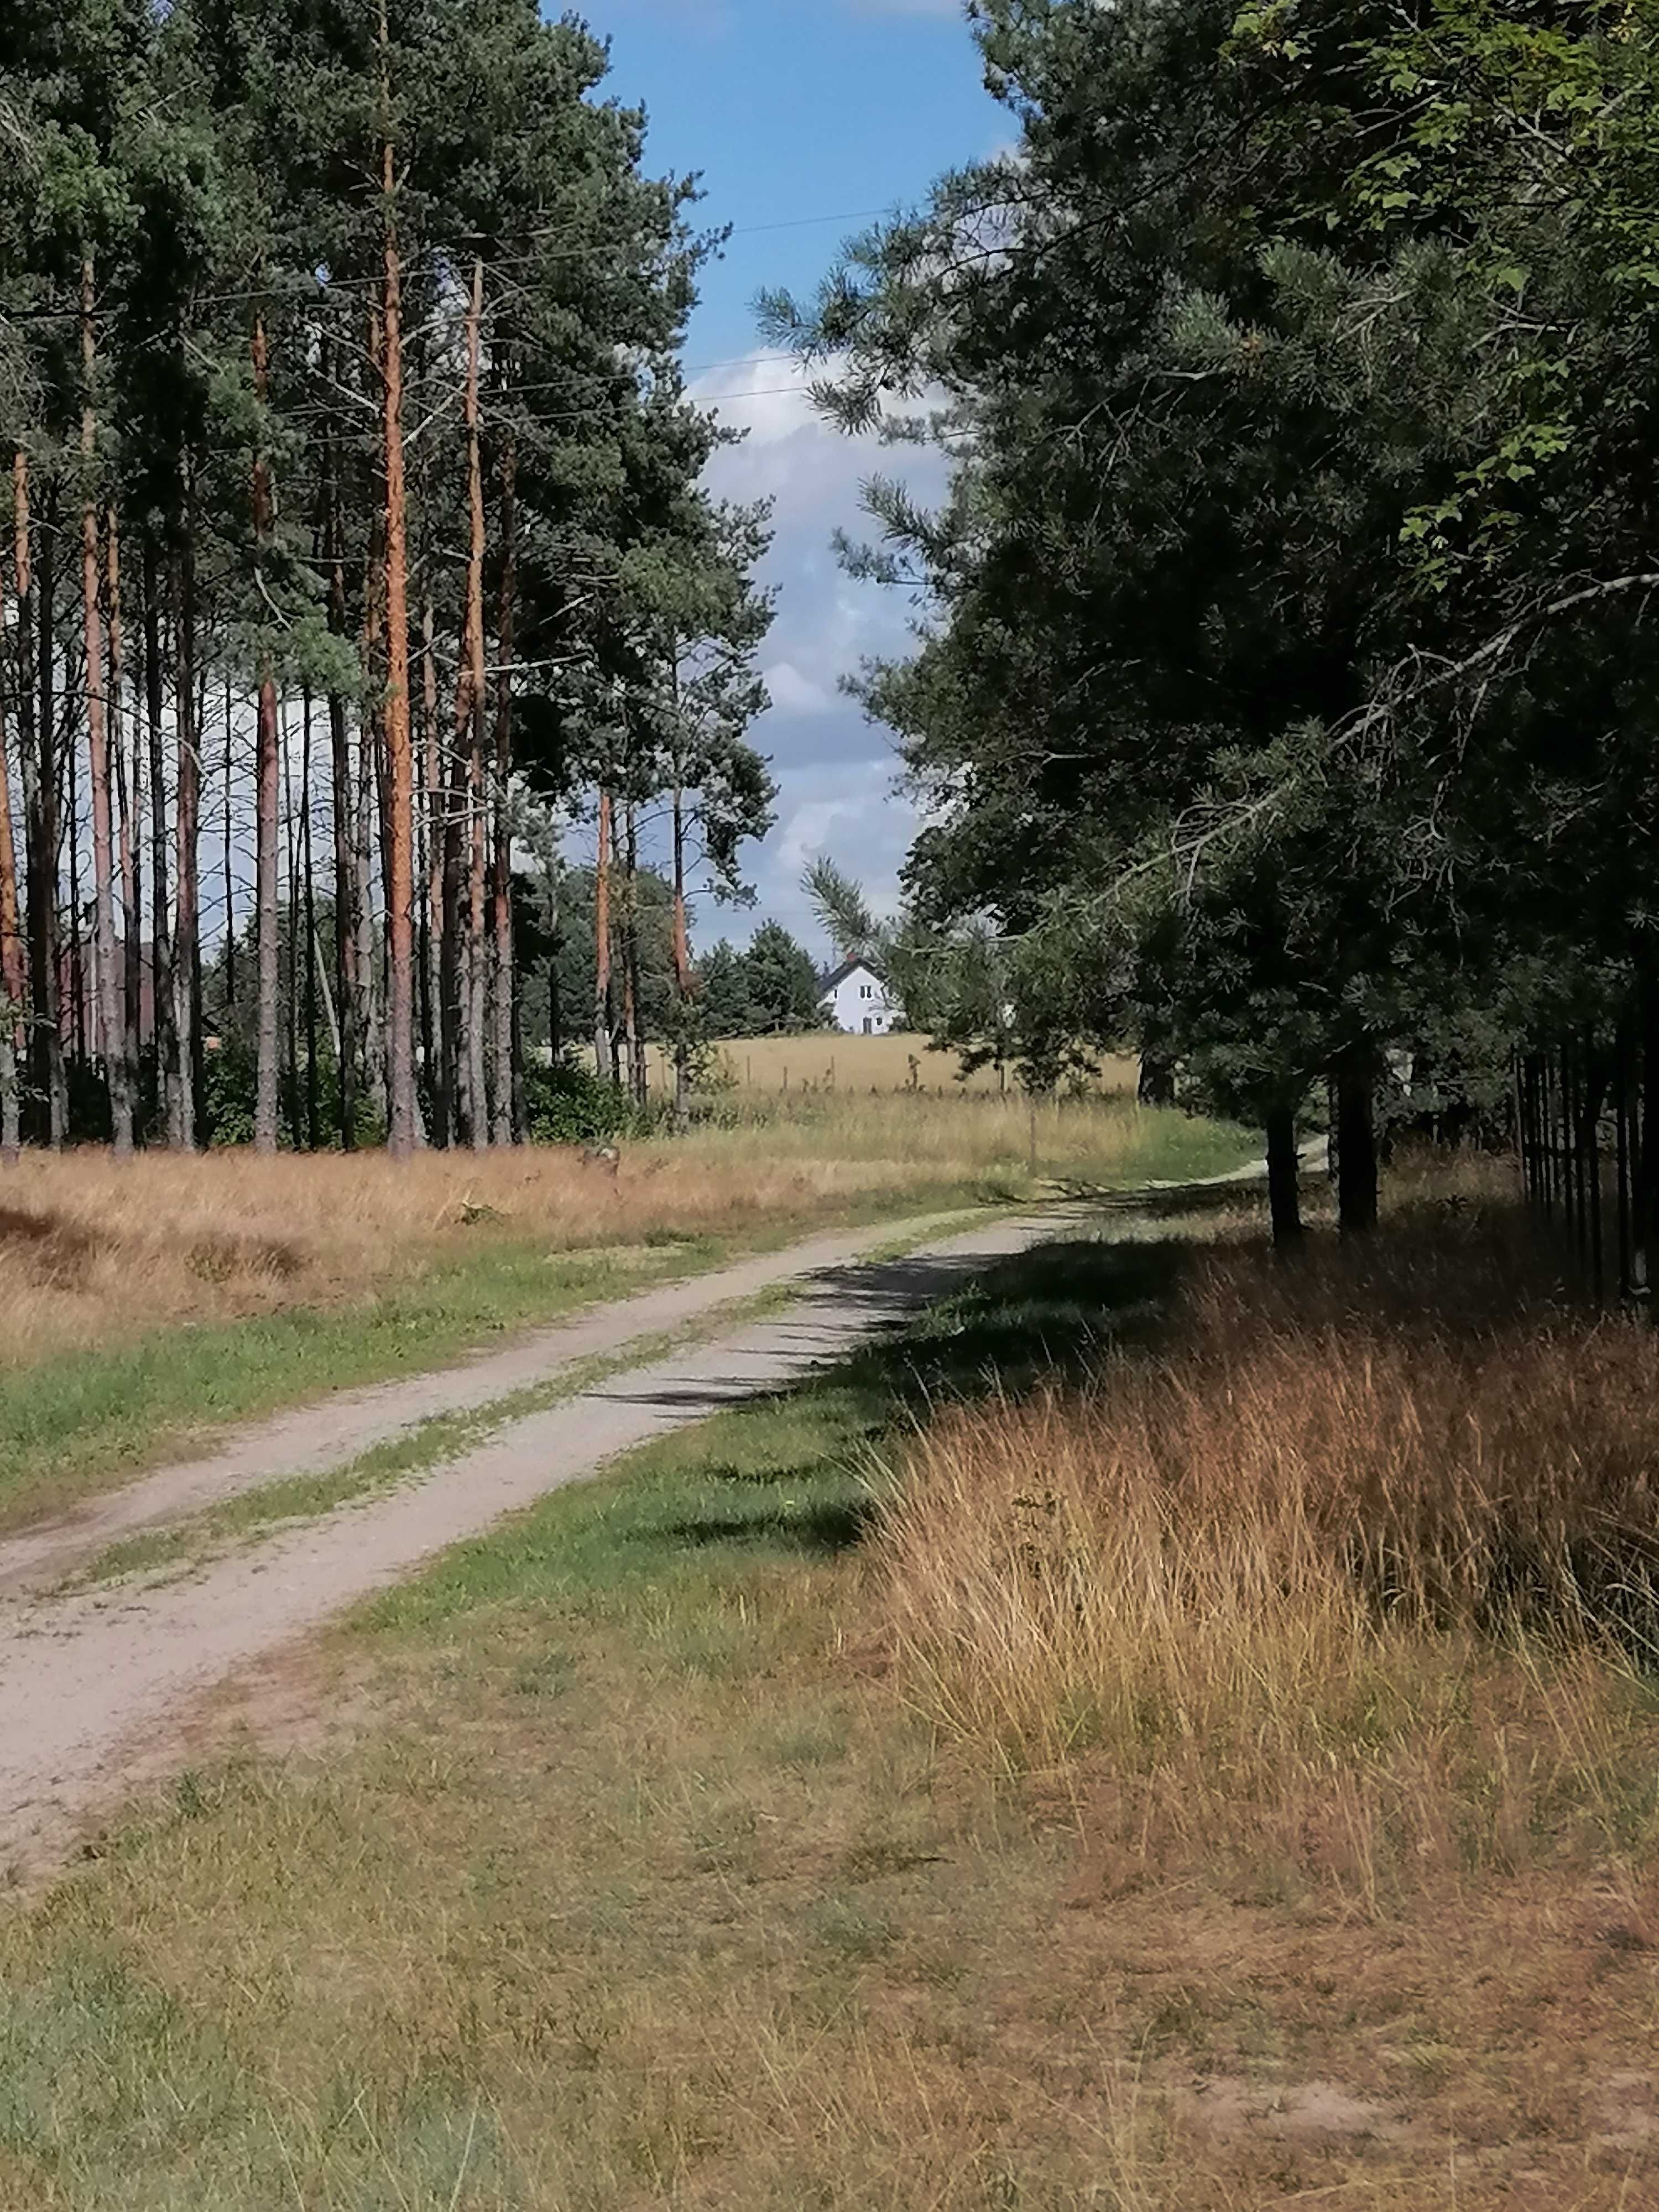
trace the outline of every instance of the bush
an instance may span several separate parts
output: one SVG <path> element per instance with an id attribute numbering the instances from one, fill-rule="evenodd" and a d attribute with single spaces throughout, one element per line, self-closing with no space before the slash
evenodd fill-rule
<path id="1" fill-rule="evenodd" d="M 532 1144 L 561 1144 L 607 1142 L 641 1133 L 641 1117 L 624 1088 L 570 1060 L 562 1060 L 550 1067 L 526 1067 L 523 1079 L 526 1130 Z"/>

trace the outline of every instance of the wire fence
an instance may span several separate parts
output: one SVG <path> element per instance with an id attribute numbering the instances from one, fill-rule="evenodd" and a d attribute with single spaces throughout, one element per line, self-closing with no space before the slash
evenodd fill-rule
<path id="1" fill-rule="evenodd" d="M 1659 1085 L 1652 1084 L 1627 1024 L 1620 1024 L 1611 1036 L 1588 1028 L 1516 1059 L 1514 1113 L 1522 1174 L 1528 1199 L 1541 1213 L 1560 1223 L 1589 1287 L 1599 1299 L 1627 1302 L 1647 1299 L 1654 1227 L 1659 1214 L 1655 1171 L 1659 1166 Z"/>

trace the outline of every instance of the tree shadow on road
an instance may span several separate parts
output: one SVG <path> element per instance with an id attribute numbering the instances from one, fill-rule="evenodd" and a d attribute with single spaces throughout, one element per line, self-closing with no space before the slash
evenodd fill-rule
<path id="1" fill-rule="evenodd" d="M 1086 1237 L 1043 1244 L 1000 1261 L 914 1259 L 834 1271 L 822 1280 L 840 1298 L 866 1302 L 878 1332 L 848 1356 L 781 1389 L 760 1393 L 685 1438 L 699 1480 L 695 1508 L 638 1531 L 640 1540 L 714 1552 L 724 1547 L 823 1558 L 856 1545 L 866 1533 L 905 1432 L 942 1407 L 1081 1381 L 1109 1351 L 1154 1340 L 1164 1323 L 1192 1246 L 1182 1237 L 1167 1236 L 1107 1242 Z M 896 1285 L 910 1298 L 931 1293 L 931 1302 L 895 1320 Z"/>

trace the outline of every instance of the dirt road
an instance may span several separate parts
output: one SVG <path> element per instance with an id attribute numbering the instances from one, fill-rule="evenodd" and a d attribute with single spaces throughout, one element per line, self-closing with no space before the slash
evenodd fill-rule
<path id="1" fill-rule="evenodd" d="M 591 1314 L 502 1353 L 419 1382 L 352 1395 L 253 1431 L 214 1458 L 162 1471 L 63 1525 L 0 1543 L 0 1860 L 23 1870 L 59 1856 L 87 1819 L 176 1760 L 180 1722 L 204 1693 L 453 1543 L 665 1431 L 801 1375 L 955 1288 L 988 1262 L 1076 1226 L 1076 1212 L 1052 1212 L 980 1225 L 891 1261 L 859 1263 L 872 1236 L 824 1237 Z M 615 1374 L 392 1492 L 277 1534 L 180 1578 L 56 1596 L 39 1594 L 42 1579 L 134 1528 L 173 1519 L 276 1474 L 342 1464 L 374 1443 L 434 1413 L 483 1406 L 559 1368 L 789 1280 L 803 1293 L 782 1315 L 739 1326 L 693 1348 Z"/>

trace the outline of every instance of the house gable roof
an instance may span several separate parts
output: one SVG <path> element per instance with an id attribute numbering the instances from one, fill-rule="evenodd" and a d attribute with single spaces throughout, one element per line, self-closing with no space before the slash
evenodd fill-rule
<path id="1" fill-rule="evenodd" d="M 845 961 L 836 969 L 820 978 L 819 988 L 821 996 L 828 996 L 854 975 L 864 972 L 885 988 L 886 978 L 868 959 L 857 958 Z"/>

